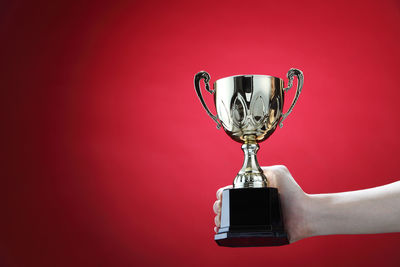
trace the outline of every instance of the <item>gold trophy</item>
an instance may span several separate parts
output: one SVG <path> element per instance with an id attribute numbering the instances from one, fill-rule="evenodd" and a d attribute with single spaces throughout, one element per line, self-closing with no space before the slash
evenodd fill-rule
<path id="1" fill-rule="evenodd" d="M 265 140 L 274 132 L 278 125 L 282 127 L 282 123 L 291 112 L 299 97 L 303 84 L 303 74 L 300 70 L 292 68 L 287 74 L 288 86 L 284 87 L 283 79 L 266 75 L 241 75 L 222 78 L 214 82 L 213 90 L 209 87 L 210 75 L 204 71 L 197 73 L 194 78 L 196 93 L 207 113 L 216 123 L 218 129 L 222 126 L 225 132 L 234 140 L 242 144 L 242 148 L 245 157 L 243 165 L 233 182 L 233 188 L 223 190 L 222 195 L 221 224 L 218 232 L 215 236 L 215 241 L 221 246 L 239 247 L 262 246 L 275 246 L 288 244 L 288 237 L 284 227 L 280 204 L 279 196 L 277 188 L 268 187 L 268 179 L 264 174 L 257 161 L 256 154 L 259 148 L 259 143 Z M 283 114 L 284 93 L 292 87 L 294 75 L 298 80 L 296 94 L 287 112 Z M 214 102 L 216 107 L 217 115 L 213 115 L 205 103 L 201 92 L 200 83 L 204 79 L 205 88 L 209 93 L 214 94 Z"/>

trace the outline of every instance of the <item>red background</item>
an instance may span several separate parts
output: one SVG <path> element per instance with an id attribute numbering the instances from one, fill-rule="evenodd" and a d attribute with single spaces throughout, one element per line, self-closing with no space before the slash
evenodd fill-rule
<path id="1" fill-rule="evenodd" d="M 3 1 L 0 10 L 0 74 L 2 127 L 0 251 L 0 266 L 274 266 L 378 266 L 398 266 L 400 235 L 396 234 L 314 237 L 284 247 L 235 249 L 218 247 L 213 240 L 213 204 L 217 188 L 231 183 L 241 165 L 243 157 L 239 144 L 234 142 L 222 131 L 218 131 L 199 103 L 193 87 L 193 77 L 196 72 L 207 69 L 213 80 L 236 74 L 267 74 L 284 78 L 289 68 L 296 67 L 304 71 L 305 85 L 298 103 L 282 129 L 278 129 L 270 139 L 262 144 L 259 156 L 262 165 L 285 164 L 307 193 L 335 192 L 368 188 L 396 181 L 400 176 L 399 162 L 400 138 L 399 72 L 400 52 L 400 3 L 396 0 L 375 1 L 125 1 L 92 2 L 48 1 Z M 294 93 L 293 89 L 286 99 L 286 109 Z M 207 102 L 212 105 L 212 97 L 207 94 Z"/>

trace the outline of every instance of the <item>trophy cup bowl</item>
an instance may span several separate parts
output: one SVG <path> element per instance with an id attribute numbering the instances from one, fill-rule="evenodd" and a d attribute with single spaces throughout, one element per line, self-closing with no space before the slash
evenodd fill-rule
<path id="1" fill-rule="evenodd" d="M 256 154 L 259 148 L 259 143 L 267 139 L 276 129 L 278 125 L 282 127 L 282 123 L 291 112 L 299 97 L 303 84 L 304 79 L 301 70 L 291 68 L 287 74 L 288 80 L 288 85 L 285 89 L 283 79 L 266 75 L 239 75 L 222 78 L 215 81 L 213 89 L 209 87 L 210 76 L 205 70 L 196 74 L 194 80 L 196 92 L 207 113 L 216 123 L 218 129 L 222 127 L 227 134 L 234 140 L 242 144 L 245 157 L 243 165 L 234 180 L 232 189 L 225 189 L 222 194 L 221 225 L 218 232 L 215 236 L 215 241 L 221 246 L 241 247 L 256 246 L 271 246 L 284 245 L 289 243 L 287 234 L 284 228 L 278 190 L 268 186 L 268 181 L 257 161 Z M 200 80 L 204 80 L 206 90 L 214 95 L 214 99 L 217 115 L 213 115 L 206 105 L 201 93 Z M 292 87 L 294 75 L 298 80 L 296 94 L 287 112 L 283 114 L 284 93 Z"/>

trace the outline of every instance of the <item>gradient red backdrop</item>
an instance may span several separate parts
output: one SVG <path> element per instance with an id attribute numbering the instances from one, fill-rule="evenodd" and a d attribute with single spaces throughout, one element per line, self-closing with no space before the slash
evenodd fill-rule
<path id="1" fill-rule="evenodd" d="M 214 216 L 212 206 L 217 188 L 231 183 L 242 162 L 242 150 L 222 131 L 218 131 L 199 103 L 193 87 L 193 75 L 200 70 L 207 70 L 214 80 L 225 76 L 248 73 L 267 74 L 284 78 L 289 68 L 296 67 L 304 71 L 304 89 L 298 103 L 282 129 L 278 129 L 261 147 L 259 158 L 262 165 L 284 164 L 307 193 L 335 192 L 367 188 L 397 181 L 400 176 L 399 156 L 400 146 L 400 81 L 399 76 L 400 48 L 400 5 L 398 0 L 365 1 L 202 1 L 22 1 L 3 1 L 0 10 L 0 75 L 2 122 L 0 249 L 0 266 L 354 266 L 399 266 L 400 234 L 318 237 L 306 239 L 288 246 L 272 248 L 220 248 L 213 241 Z M 293 89 L 285 100 L 290 101 L 294 94 Z M 212 97 L 207 94 L 207 102 L 212 104 Z"/>

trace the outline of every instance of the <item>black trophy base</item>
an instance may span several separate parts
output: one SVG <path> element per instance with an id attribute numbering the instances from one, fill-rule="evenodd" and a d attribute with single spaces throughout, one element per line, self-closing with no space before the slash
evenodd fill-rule
<path id="1" fill-rule="evenodd" d="M 278 191 L 277 188 L 253 188 L 225 189 L 222 194 L 221 226 L 218 232 L 215 236 L 215 240 L 219 246 L 234 247 L 248 247 L 271 246 L 277 246 L 289 244 L 288 236 L 284 229 L 283 221 Z"/>

